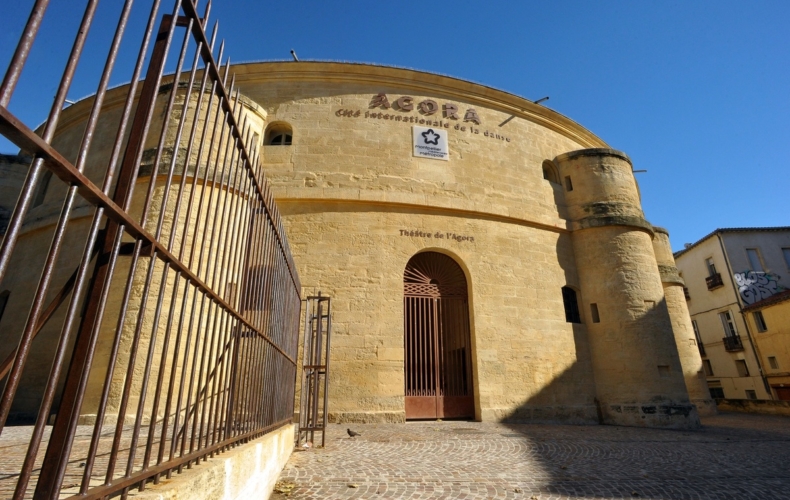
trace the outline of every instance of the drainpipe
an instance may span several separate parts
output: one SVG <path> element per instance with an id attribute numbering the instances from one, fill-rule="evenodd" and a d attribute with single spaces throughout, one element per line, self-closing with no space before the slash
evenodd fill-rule
<path id="1" fill-rule="evenodd" d="M 761 360 L 761 355 L 752 337 L 747 317 L 743 310 L 743 305 L 739 292 L 735 286 L 734 281 L 734 275 L 731 268 L 728 255 L 722 239 L 720 233 L 717 232 L 716 235 L 723 253 L 730 279 L 733 284 L 737 302 L 739 306 L 739 311 L 743 320 L 749 342 L 755 355 L 756 360 L 762 381 L 770 399 L 773 400 L 773 395 L 769 384 L 763 370 Z"/>

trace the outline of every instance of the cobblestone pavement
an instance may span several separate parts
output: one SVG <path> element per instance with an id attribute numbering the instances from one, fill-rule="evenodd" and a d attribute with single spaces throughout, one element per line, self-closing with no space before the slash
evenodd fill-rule
<path id="1" fill-rule="evenodd" d="M 329 424 L 326 448 L 295 452 L 279 477 L 281 494 L 275 489 L 274 498 L 314 499 L 354 498 L 477 499 L 663 498 L 682 499 L 790 499 L 790 419 L 786 417 L 724 413 L 703 420 L 704 428 L 695 432 L 602 426 L 525 425 L 467 422 L 418 422 L 403 424 Z M 348 426 L 362 435 L 351 439 L 346 433 Z"/>

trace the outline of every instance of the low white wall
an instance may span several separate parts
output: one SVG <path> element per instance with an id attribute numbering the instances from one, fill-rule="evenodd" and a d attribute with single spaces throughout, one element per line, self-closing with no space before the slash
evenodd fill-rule
<path id="1" fill-rule="evenodd" d="M 170 480 L 163 479 L 158 485 L 148 484 L 144 492 L 132 491 L 128 497 L 136 500 L 174 500 L 178 499 L 203 500 L 238 500 L 254 498 L 264 500 L 269 498 L 278 477 L 294 449 L 294 425 L 289 424 L 258 439 L 224 453 L 179 474 L 174 474 Z"/>

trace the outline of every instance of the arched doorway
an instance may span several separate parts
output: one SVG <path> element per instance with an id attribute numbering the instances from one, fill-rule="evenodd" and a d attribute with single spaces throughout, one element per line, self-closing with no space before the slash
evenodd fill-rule
<path id="1" fill-rule="evenodd" d="M 466 277 L 458 264 L 451 257 L 435 252 L 424 252 L 416 255 L 409 260 L 404 273 L 404 337 L 405 359 L 405 407 L 407 419 L 474 417 L 474 402 L 471 367 L 471 348 Z"/>

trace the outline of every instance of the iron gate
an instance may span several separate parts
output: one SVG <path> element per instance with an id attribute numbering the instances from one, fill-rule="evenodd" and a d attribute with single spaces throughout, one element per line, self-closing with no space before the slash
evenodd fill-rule
<path id="1" fill-rule="evenodd" d="M 474 417 L 474 404 L 472 382 L 469 321 L 466 278 L 461 268 L 451 257 L 435 252 L 425 252 L 416 255 L 409 261 L 404 274 L 404 336 L 405 358 L 405 407 L 407 419 Z"/>
<path id="2" fill-rule="evenodd" d="M 307 296 L 305 308 L 305 322 L 302 355 L 303 359 L 302 372 L 302 382 L 300 400 L 299 427 L 296 439 L 297 446 L 302 445 L 303 439 L 308 446 L 315 444 L 315 432 L 321 432 L 321 447 L 325 446 L 325 433 L 327 425 L 328 413 L 329 358 L 331 338 L 331 297 L 322 296 L 320 290 L 318 296 Z"/>
<path id="3" fill-rule="evenodd" d="M 206 32 L 211 2 L 200 16 L 196 1 L 177 0 L 164 12 L 159 0 L 151 0 L 130 85 L 108 90 L 134 1 L 118 4 L 118 19 L 94 96 L 64 110 L 64 104 L 95 16 L 98 0 L 88 0 L 46 123 L 34 131 L 7 109 L 47 9 L 48 0 L 37 0 L 0 87 L 0 133 L 22 149 L 13 160 L 22 173 L 17 200 L 4 227 L 0 247 L 0 291 L 5 303 L 0 325 L 5 361 L 0 369 L 4 382 L 0 403 L 0 440 L 27 449 L 17 464 L 5 460 L 0 496 L 16 498 L 105 498 L 151 482 L 292 422 L 301 288 L 279 214 L 259 161 L 257 117 L 245 107 L 221 48 L 216 49 L 216 23 L 210 39 Z M 11 433 L 9 416 L 26 415 L 14 409 L 35 403 L 29 432 Z M 59 126 L 84 112 L 84 131 L 76 142 Z M 164 76 L 167 64 L 176 71 Z M 147 59 L 146 77 L 140 80 Z"/>

